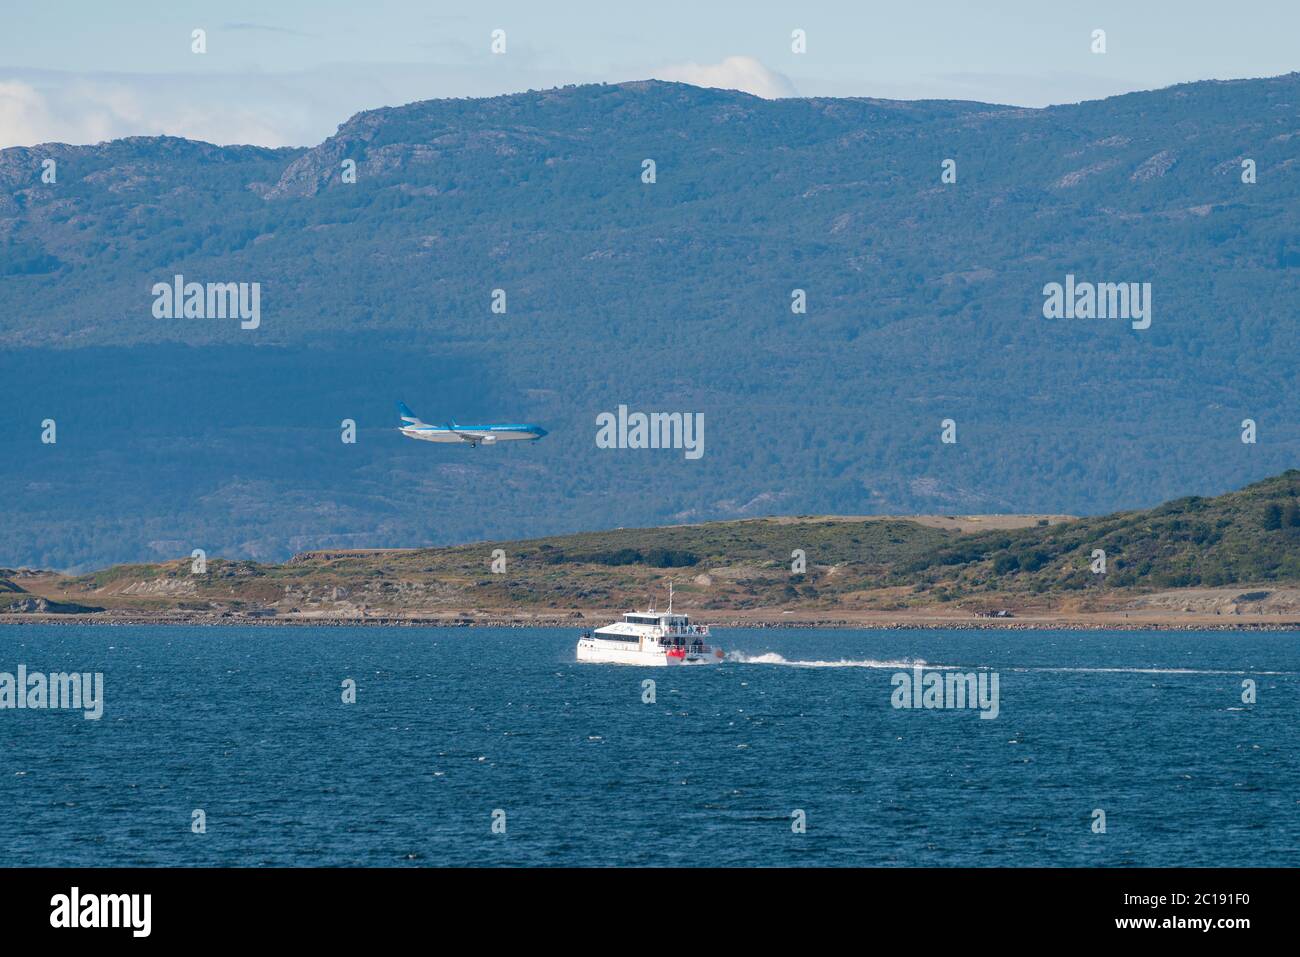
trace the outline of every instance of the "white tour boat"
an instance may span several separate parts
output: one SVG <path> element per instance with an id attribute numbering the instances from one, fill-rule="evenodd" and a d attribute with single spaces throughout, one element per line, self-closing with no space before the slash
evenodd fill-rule
<path id="1" fill-rule="evenodd" d="M 581 635 L 577 645 L 577 660 L 585 662 L 655 666 L 715 664 L 725 656 L 720 648 L 711 648 L 707 643 L 709 636 L 708 626 L 692 624 L 687 615 L 673 613 L 670 586 L 669 611 L 662 613 L 654 610 L 626 613 L 622 620 Z"/>

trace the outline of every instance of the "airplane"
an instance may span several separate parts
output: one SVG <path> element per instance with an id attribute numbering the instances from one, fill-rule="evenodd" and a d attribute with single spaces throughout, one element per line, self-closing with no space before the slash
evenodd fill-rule
<path id="1" fill-rule="evenodd" d="M 420 440 L 444 443 L 468 443 L 473 449 L 482 444 L 492 445 L 499 441 L 537 440 L 549 433 L 538 425 L 524 424 L 459 425 L 454 422 L 440 426 L 430 425 L 419 419 L 404 403 L 399 401 L 397 405 L 402 424 L 399 428 L 403 435 Z"/>

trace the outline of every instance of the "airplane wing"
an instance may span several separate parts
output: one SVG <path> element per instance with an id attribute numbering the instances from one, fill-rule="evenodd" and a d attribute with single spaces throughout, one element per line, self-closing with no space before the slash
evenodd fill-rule
<path id="1" fill-rule="evenodd" d="M 477 442 L 482 442 L 492 437 L 488 433 L 477 433 L 460 430 L 453 430 L 456 435 L 468 441 Z"/>

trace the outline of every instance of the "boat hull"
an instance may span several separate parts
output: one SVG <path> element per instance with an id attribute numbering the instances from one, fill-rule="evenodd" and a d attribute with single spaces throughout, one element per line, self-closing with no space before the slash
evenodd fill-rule
<path id="1" fill-rule="evenodd" d="M 625 643 L 630 647 L 617 647 L 623 642 L 610 642 L 587 639 L 580 639 L 577 648 L 577 660 L 581 662 L 630 665 L 645 667 L 697 666 L 720 663 L 722 659 L 721 649 L 711 649 L 706 652 L 687 652 L 680 654 L 665 651 L 659 648 L 642 650 L 634 643 Z"/>

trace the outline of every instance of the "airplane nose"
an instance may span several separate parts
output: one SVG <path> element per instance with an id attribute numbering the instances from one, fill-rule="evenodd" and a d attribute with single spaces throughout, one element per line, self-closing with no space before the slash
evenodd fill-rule
<path id="1" fill-rule="evenodd" d="M 538 438 L 546 436 L 548 433 L 548 431 L 541 427 L 537 427 L 533 430 Z"/>

